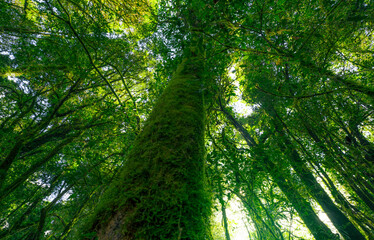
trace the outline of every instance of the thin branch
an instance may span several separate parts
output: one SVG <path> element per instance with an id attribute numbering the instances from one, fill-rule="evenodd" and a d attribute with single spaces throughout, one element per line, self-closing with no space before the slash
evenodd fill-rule
<path id="1" fill-rule="evenodd" d="M 68 16 L 69 20 L 66 20 L 62 18 L 54 13 L 50 5 L 50 7 L 52 14 L 52 15 L 56 17 L 67 24 L 72 31 L 74 36 L 76 37 L 82 46 L 88 58 L 90 63 L 99 75 L 105 82 L 112 92 L 121 106 L 123 106 L 123 105 L 119 97 L 114 90 L 110 83 L 103 75 L 95 64 L 92 57 L 85 44 L 79 35 L 74 28 L 71 23 L 71 19 L 69 14 L 65 8 L 63 6 L 59 0 L 58 1 L 58 2 L 61 7 L 66 14 Z"/>
<path id="2" fill-rule="evenodd" d="M 328 12 L 322 21 L 318 24 L 317 25 L 310 33 L 308 36 L 303 42 L 300 47 L 297 51 L 298 52 L 300 52 L 302 49 L 310 39 L 316 31 L 322 24 L 337 8 L 343 1 L 344 0 L 340 0 L 339 2 L 334 5 L 332 9 Z"/>
<path id="3" fill-rule="evenodd" d="M 267 91 L 263 89 L 257 85 L 255 87 L 262 92 L 263 92 L 270 95 L 278 97 L 288 98 L 292 98 L 301 99 L 310 98 L 322 95 L 330 94 L 336 92 L 344 90 L 349 90 L 346 88 L 341 88 L 324 92 L 320 93 L 318 93 L 307 95 L 299 96 L 281 95 L 277 94 Z"/>

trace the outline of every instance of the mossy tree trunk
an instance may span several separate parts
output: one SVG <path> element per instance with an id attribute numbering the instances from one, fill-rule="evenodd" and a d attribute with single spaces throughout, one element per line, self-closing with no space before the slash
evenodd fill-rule
<path id="1" fill-rule="evenodd" d="M 201 74 L 202 64 L 196 56 L 182 62 L 159 99 L 129 155 L 125 166 L 118 179 L 111 187 L 100 204 L 91 229 L 99 239 L 192 239 L 206 239 L 210 207 L 209 198 L 205 191 L 204 176 L 204 110 Z"/>

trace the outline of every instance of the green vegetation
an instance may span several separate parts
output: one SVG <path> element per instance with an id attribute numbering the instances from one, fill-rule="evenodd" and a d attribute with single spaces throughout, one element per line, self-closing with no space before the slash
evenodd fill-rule
<path id="1" fill-rule="evenodd" d="M 233 225 L 241 220 L 232 218 L 230 206 L 241 204 L 246 238 L 259 240 L 316 239 L 370 240 L 374 238 L 374 69 L 374 5 L 369 1 L 261 1 L 187 0 L 183 1 L 55 0 L 5 0 L 0 3 L 0 239 L 12 240 L 71 239 L 216 239 L 235 240 Z M 222 215 L 222 221 L 216 223 L 211 213 Z"/>

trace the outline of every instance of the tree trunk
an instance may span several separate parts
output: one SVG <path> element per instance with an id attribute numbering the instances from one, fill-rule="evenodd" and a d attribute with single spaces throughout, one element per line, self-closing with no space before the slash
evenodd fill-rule
<path id="1" fill-rule="evenodd" d="M 306 201 L 299 193 L 295 187 L 290 182 L 286 172 L 280 170 L 279 167 L 274 164 L 266 153 L 254 140 L 246 129 L 233 117 L 221 106 L 222 111 L 230 121 L 241 134 L 249 146 L 256 148 L 255 150 L 256 156 L 254 156 L 258 161 L 262 163 L 264 170 L 270 174 L 274 181 L 285 195 L 295 209 L 298 213 L 300 217 L 304 222 L 316 240 L 325 240 L 338 239 L 324 223 L 317 216 L 309 202 Z"/>
<path id="2" fill-rule="evenodd" d="M 324 223 L 317 216 L 309 202 L 308 202 L 301 196 L 297 190 L 286 177 L 282 175 L 286 173 L 281 173 L 276 165 L 264 154 L 263 160 L 265 168 L 269 173 L 272 177 L 274 181 L 286 196 L 288 200 L 292 203 L 292 205 L 298 213 L 300 217 L 311 232 L 316 240 L 325 240 L 338 239 Z"/>
<path id="3" fill-rule="evenodd" d="M 314 197 L 328 216 L 331 221 L 344 238 L 345 239 L 358 239 L 365 240 L 365 238 L 356 228 L 349 220 L 338 208 L 333 202 L 328 195 L 320 185 L 307 167 L 298 154 L 295 149 L 291 149 L 291 165 L 307 188 L 308 192 Z M 288 141 L 286 143 L 289 148 L 292 144 Z"/>
<path id="4" fill-rule="evenodd" d="M 303 121 L 304 125 L 308 133 L 311 137 L 316 143 L 317 145 L 326 156 L 333 161 L 335 162 L 330 164 L 327 160 L 325 163 L 329 169 L 330 167 L 340 173 L 340 175 L 344 178 L 345 182 L 357 195 L 373 212 L 374 210 L 374 202 L 366 190 L 360 189 L 362 188 L 356 183 L 361 181 L 356 181 L 357 177 L 348 174 L 339 161 L 340 156 L 336 157 L 330 149 L 325 146 L 325 144 L 319 137 L 312 128 L 307 122 L 308 121 Z"/>
<path id="5" fill-rule="evenodd" d="M 302 181 L 306 187 L 308 191 L 316 200 L 320 205 L 340 234 L 346 239 L 365 240 L 365 238 L 350 221 L 339 209 L 334 203 L 318 182 L 309 169 L 294 147 L 292 143 L 286 135 L 280 122 L 281 120 L 275 109 L 269 104 L 264 104 L 269 115 L 272 116 L 274 125 L 276 130 L 281 136 L 282 142 L 278 142 L 278 146 L 285 152 L 289 152 L 290 162 L 291 166 Z"/>
<path id="6" fill-rule="evenodd" d="M 33 174 L 37 171 L 45 164 L 56 155 L 60 152 L 61 149 L 72 142 L 79 134 L 76 134 L 62 141 L 49 152 L 41 159 L 35 163 L 25 172 L 11 183 L 0 190 L 0 200 L 2 200 L 3 199 L 14 191 L 21 185 Z"/>
<path id="7" fill-rule="evenodd" d="M 127 161 L 118 179 L 105 194 L 94 217 L 91 229 L 100 240 L 107 239 L 115 240 L 120 239 L 207 239 L 208 222 L 210 211 L 210 200 L 205 190 L 204 177 L 204 112 L 202 84 L 199 74 L 202 69 L 202 64 L 196 56 L 182 62 L 158 101 L 138 138 L 129 154 Z"/>
<path id="8" fill-rule="evenodd" d="M 218 184 L 219 193 L 218 198 L 219 201 L 221 205 L 221 210 L 223 219 L 223 223 L 224 227 L 226 240 L 231 240 L 228 226 L 228 222 L 226 212 L 226 204 L 223 198 L 223 192 L 221 184 L 221 179 L 219 179 L 217 184 Z"/>
<path id="9" fill-rule="evenodd" d="M 0 167 L 0 191 L 6 179 L 7 173 L 11 165 L 18 155 L 23 146 L 23 142 L 20 140 L 18 141 L 17 141 L 12 149 L 6 158 L 1 162 Z"/>

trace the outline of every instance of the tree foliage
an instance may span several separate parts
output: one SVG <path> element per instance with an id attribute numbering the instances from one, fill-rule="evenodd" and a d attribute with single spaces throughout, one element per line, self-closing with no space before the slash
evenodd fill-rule
<path id="1" fill-rule="evenodd" d="M 230 216 L 225 213 L 231 201 L 240 201 L 249 226 L 248 234 L 251 239 L 374 239 L 374 150 L 373 105 L 374 101 L 373 42 L 374 7 L 371 1 L 281 1 L 230 1 L 216 0 L 208 1 L 186 0 L 182 1 L 54 0 L 37 1 L 31 0 L 5 1 L 0 4 L 0 239 L 94 239 L 97 234 L 104 240 L 105 226 L 118 215 L 131 215 L 118 223 L 124 229 L 122 237 L 141 239 L 203 239 L 214 238 L 209 232 L 209 212 L 215 208 L 222 214 L 225 240 L 230 240 Z M 332 223 L 322 221 L 320 212 L 325 212 Z M 181 83 L 185 78 L 196 79 L 197 83 Z M 182 64 L 192 59 L 186 70 L 180 71 Z M 307 233 L 300 233 L 297 228 L 305 229 Z"/>

